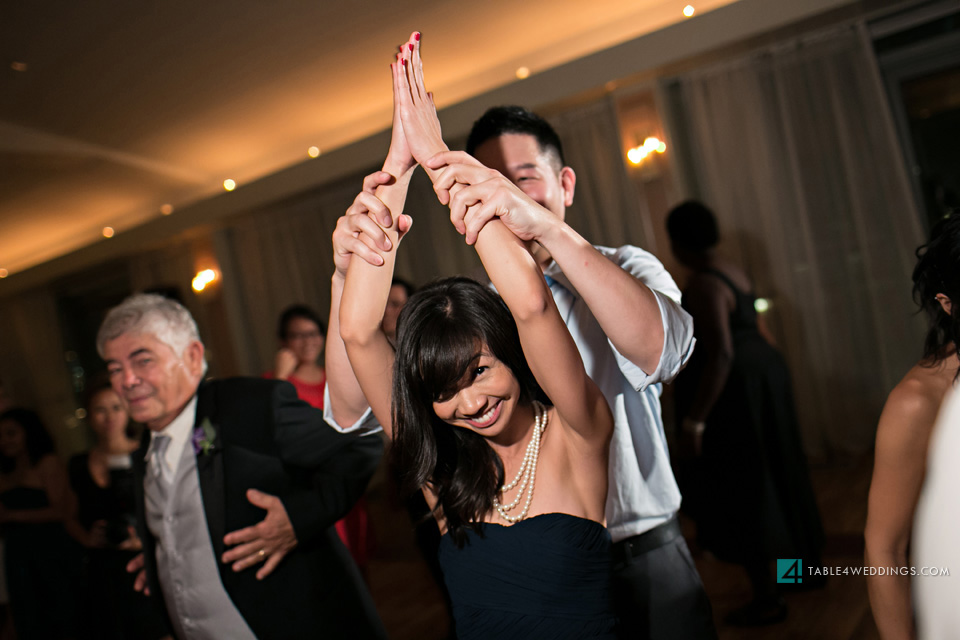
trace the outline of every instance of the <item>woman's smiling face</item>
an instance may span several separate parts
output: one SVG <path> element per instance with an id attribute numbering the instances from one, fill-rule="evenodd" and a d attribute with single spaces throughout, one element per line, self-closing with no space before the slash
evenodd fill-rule
<path id="1" fill-rule="evenodd" d="M 453 394 L 434 401 L 433 408 L 438 417 L 449 424 L 472 430 L 486 437 L 493 437 L 500 434 L 509 422 L 519 401 L 521 393 L 519 382 L 508 366 L 490 354 L 485 345 L 480 353 L 473 359 L 460 382 L 459 387 Z"/>

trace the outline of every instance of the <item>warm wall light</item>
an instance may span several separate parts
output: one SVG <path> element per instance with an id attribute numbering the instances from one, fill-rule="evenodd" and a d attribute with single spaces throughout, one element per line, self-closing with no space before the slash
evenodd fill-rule
<path id="1" fill-rule="evenodd" d="M 206 269 L 197 273 L 192 281 L 192 288 L 198 293 L 204 290 L 210 284 L 217 280 L 217 273 L 212 269 Z"/>
<path id="2" fill-rule="evenodd" d="M 632 148 L 627 151 L 627 157 L 631 164 L 638 165 L 652 153 L 663 154 L 666 150 L 666 144 L 657 138 L 652 136 L 646 138 L 641 146 L 640 144 Z"/>
<path id="3" fill-rule="evenodd" d="M 8 270 L 4 268 L 0 268 L 0 278 L 6 278 L 9 274 Z"/>
<path id="4" fill-rule="evenodd" d="M 527 79 L 530 75 L 530 69 L 524 66 L 520 66 L 515 72 L 518 79 Z"/>
<path id="5" fill-rule="evenodd" d="M 227 179 L 223 181 L 223 186 L 226 191 L 233 191 L 236 187 L 236 182 L 231 179 Z"/>
<path id="6" fill-rule="evenodd" d="M 102 235 L 106 238 L 111 238 L 115 235 L 115 231 L 112 227 L 106 226 L 108 227 L 104 227 L 102 231 Z"/>
<path id="7" fill-rule="evenodd" d="M 321 154 L 321 150 L 316 146 L 312 146 L 308 148 L 308 156 L 312 158 L 317 158 Z"/>
<path id="8" fill-rule="evenodd" d="M 635 147 L 628 150 L 627 155 L 628 159 L 632 164 L 637 165 L 641 163 L 648 153 L 642 146 L 640 147 Z"/>
<path id="9" fill-rule="evenodd" d="M 695 11 L 694 7 L 691 5 L 686 5 L 683 10 L 683 12 L 684 16 L 688 17 L 692 17 L 694 15 Z"/>
<path id="10" fill-rule="evenodd" d="M 757 298 L 754 303 L 755 311 L 760 314 L 766 313 L 771 308 L 771 303 L 768 299 L 764 298 Z"/>
<path id="11" fill-rule="evenodd" d="M 161 214 L 166 215 L 170 215 L 174 211 L 174 207 L 170 204 L 165 204 L 160 207 L 160 210 Z"/>
<path id="12" fill-rule="evenodd" d="M 15 61 L 10 64 L 11 69 L 19 72 L 23 72 L 27 71 L 28 67 L 27 63 L 19 61 Z"/>

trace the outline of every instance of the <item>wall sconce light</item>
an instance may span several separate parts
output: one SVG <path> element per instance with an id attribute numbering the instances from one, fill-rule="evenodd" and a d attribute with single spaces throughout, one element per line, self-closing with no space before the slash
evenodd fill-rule
<path id="1" fill-rule="evenodd" d="M 204 269 L 206 270 L 199 271 L 192 280 L 192 286 L 193 290 L 199 293 L 205 290 L 208 286 L 217 281 L 219 277 L 216 271 L 212 269 Z"/>
<path id="2" fill-rule="evenodd" d="M 646 138 L 643 143 L 632 148 L 627 151 L 627 157 L 630 163 L 634 165 L 639 165 L 649 156 L 654 153 L 661 154 L 666 151 L 666 144 L 657 138 L 652 136 Z"/>

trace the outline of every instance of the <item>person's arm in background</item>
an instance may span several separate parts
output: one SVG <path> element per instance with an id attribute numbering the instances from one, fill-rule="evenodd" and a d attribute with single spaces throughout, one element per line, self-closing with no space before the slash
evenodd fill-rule
<path id="1" fill-rule="evenodd" d="M 873 567 L 908 567 L 908 550 L 914 516 L 926 472 L 926 461 L 931 432 L 936 419 L 939 402 L 929 396 L 921 383 L 908 375 L 891 393 L 884 407 L 877 429 L 874 469 L 868 500 L 868 512 L 865 533 L 865 565 Z M 910 576 L 892 575 L 867 575 L 867 583 L 870 602 L 875 621 L 882 640 L 903 640 L 916 638 L 912 605 Z"/>
<path id="2" fill-rule="evenodd" d="M 287 382 L 276 382 L 267 398 L 271 412 L 274 440 L 281 461 L 299 477 L 310 480 L 308 484 L 275 496 L 249 487 L 246 493 L 247 501 L 265 511 L 264 519 L 256 524 L 225 534 L 224 543 L 228 548 L 222 556 L 222 562 L 231 564 L 234 571 L 242 571 L 263 562 L 256 575 L 258 579 L 265 579 L 295 546 L 313 541 L 348 512 L 362 495 L 379 462 L 383 449 L 382 439 L 358 434 L 345 434 L 323 427 L 323 414 L 297 397 L 295 388 Z M 256 388 L 249 388 L 249 394 L 257 393 Z"/>
<path id="3" fill-rule="evenodd" d="M 694 276 L 686 290 L 685 303 L 692 316 L 697 331 L 698 347 L 704 357 L 704 364 L 698 380 L 692 402 L 681 422 L 684 435 L 692 439 L 694 452 L 699 453 L 706 420 L 726 384 L 734 358 L 733 341 L 729 324 L 729 317 L 732 302 L 729 298 L 729 289 L 716 277 L 701 274 Z"/>

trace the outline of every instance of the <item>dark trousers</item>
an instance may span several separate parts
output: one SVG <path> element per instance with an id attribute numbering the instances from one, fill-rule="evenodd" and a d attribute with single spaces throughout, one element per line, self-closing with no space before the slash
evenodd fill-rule
<path id="1" fill-rule="evenodd" d="M 717 636 L 712 617 L 712 609 L 686 543 L 682 536 L 678 535 L 663 545 L 636 555 L 620 554 L 614 556 L 613 577 L 613 592 L 615 608 L 620 620 L 620 638 L 624 640 L 715 640 Z M 623 544 L 617 543 L 615 550 L 623 551 Z"/>

